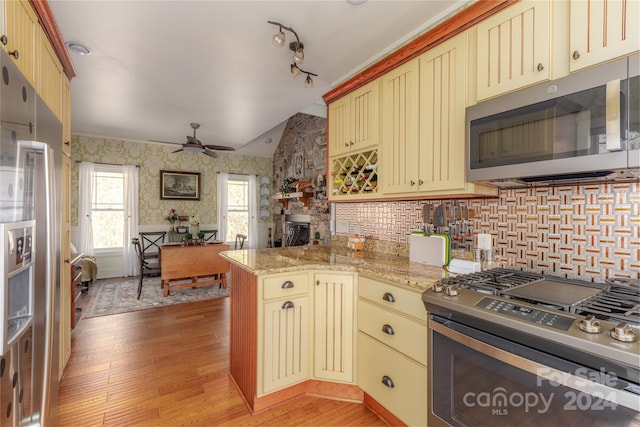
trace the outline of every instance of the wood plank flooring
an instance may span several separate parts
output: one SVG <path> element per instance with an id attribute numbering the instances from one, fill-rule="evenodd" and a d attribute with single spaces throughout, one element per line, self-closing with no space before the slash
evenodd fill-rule
<path id="1" fill-rule="evenodd" d="M 233 425 L 252 426 L 280 425 L 315 426 L 385 426 L 384 422 L 362 405 L 311 397 L 300 397 L 256 416 L 250 415 L 229 376 L 229 297 L 169 306 L 134 312 L 80 320 L 72 334 L 72 355 L 60 384 L 58 425 L 63 426 L 174 426 L 182 425 L 205 426 Z"/>

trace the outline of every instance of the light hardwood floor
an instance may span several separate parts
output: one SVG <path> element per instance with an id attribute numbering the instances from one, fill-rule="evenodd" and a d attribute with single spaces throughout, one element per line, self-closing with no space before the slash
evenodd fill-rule
<path id="1" fill-rule="evenodd" d="M 384 422 L 369 410 L 359 404 L 309 397 L 298 398 L 259 415 L 251 416 L 229 377 L 229 297 L 175 305 L 134 312 L 80 320 L 72 334 L 72 355 L 60 384 L 59 403 L 59 426 L 176 426 L 181 425 L 204 426 L 233 425 L 253 426 L 276 425 L 317 426 L 385 426 Z"/>

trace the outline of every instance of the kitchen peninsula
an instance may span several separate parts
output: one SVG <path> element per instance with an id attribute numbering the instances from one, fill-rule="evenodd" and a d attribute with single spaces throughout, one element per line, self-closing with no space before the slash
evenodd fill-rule
<path id="1" fill-rule="evenodd" d="M 426 423 L 425 399 L 427 382 L 426 369 L 426 314 L 420 293 L 448 274 L 444 269 L 410 262 L 407 257 L 378 252 L 355 252 L 338 245 L 227 251 L 220 254 L 231 263 L 230 374 L 251 413 L 259 413 L 287 400 L 306 394 L 362 402 L 388 421 L 413 425 Z M 385 352 L 383 367 L 370 355 Z"/>

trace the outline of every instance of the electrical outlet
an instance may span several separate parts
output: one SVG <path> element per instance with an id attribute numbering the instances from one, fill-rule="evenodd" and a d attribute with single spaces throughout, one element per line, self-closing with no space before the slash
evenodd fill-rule
<path id="1" fill-rule="evenodd" d="M 349 231 L 349 221 L 345 220 L 336 220 L 336 232 L 339 233 L 348 233 Z"/>
<path id="2" fill-rule="evenodd" d="M 491 235 L 489 234 L 483 234 L 481 233 L 477 235 L 477 248 L 482 249 L 491 249 L 492 245 Z"/>

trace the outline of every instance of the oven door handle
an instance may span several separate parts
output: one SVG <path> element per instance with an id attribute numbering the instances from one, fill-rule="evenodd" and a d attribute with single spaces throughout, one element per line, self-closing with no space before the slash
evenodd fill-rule
<path id="1" fill-rule="evenodd" d="M 607 401 L 611 395 L 615 397 L 614 403 L 640 412 L 640 400 L 636 394 L 607 386 L 548 366 L 522 357 L 490 345 L 481 341 L 449 328 L 445 325 L 430 319 L 429 324 L 429 329 L 442 335 L 464 346 L 507 364 L 548 380 Z"/>

